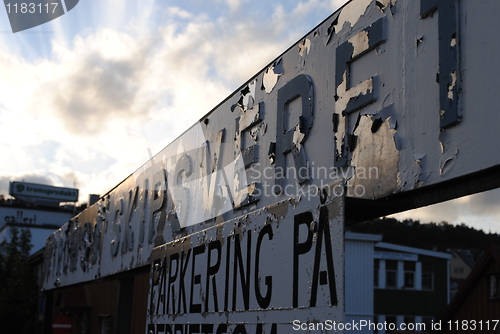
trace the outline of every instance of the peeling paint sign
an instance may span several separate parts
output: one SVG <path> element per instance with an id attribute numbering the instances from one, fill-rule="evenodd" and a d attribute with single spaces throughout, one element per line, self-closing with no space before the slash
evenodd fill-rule
<path id="1" fill-rule="evenodd" d="M 349 2 L 258 73 L 178 138 L 96 203 L 57 231 L 48 239 L 45 254 L 44 288 L 49 289 L 90 281 L 145 266 L 153 266 L 148 319 L 152 333 L 222 332 L 243 333 L 282 333 L 281 324 L 290 324 L 291 313 L 310 321 L 316 312 L 337 312 L 342 306 L 342 242 L 343 198 L 389 201 L 424 189 L 431 195 L 441 185 L 500 166 L 500 155 L 492 153 L 498 140 L 498 78 L 491 73 L 500 73 L 500 40 L 496 36 L 500 23 L 495 15 L 500 9 L 500 1 L 450 0 L 354 0 Z M 324 201 L 322 189 L 340 182 L 342 191 L 334 196 L 340 210 L 334 210 Z M 320 261 L 315 258 L 318 246 L 321 250 Z M 335 290 L 330 267 L 335 271 Z M 302 221 L 307 218 L 311 233 Z M 228 322 L 232 327 L 217 327 Z"/>
<path id="2" fill-rule="evenodd" d="M 153 250 L 148 310 L 147 334 L 168 333 L 291 333 L 295 324 L 312 322 L 316 319 L 326 319 L 338 323 L 343 323 L 343 197 L 336 197 L 332 192 L 332 196 L 318 197 L 311 201 L 287 200 L 270 207 L 257 210 L 239 218 L 234 219 L 168 243 Z M 341 183 L 326 189 L 334 191 Z"/>

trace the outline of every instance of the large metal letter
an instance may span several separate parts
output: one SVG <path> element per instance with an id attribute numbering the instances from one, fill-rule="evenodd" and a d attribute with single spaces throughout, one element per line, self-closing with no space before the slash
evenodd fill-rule
<path id="1" fill-rule="evenodd" d="M 423 20 L 428 17 L 437 10 L 439 11 L 438 27 L 439 39 L 439 77 L 440 117 L 440 127 L 445 128 L 459 123 L 461 119 L 458 108 L 459 57 L 458 38 L 458 23 L 457 16 L 458 8 L 456 0 L 421 0 L 420 16 Z"/>
<path id="2" fill-rule="evenodd" d="M 336 68 L 335 81 L 336 93 L 335 97 L 337 113 L 344 115 L 349 114 L 375 101 L 376 99 L 375 89 L 374 76 L 351 88 L 350 77 L 350 64 L 376 47 L 385 41 L 385 21 L 383 17 L 370 26 L 364 29 L 337 47 L 336 52 Z"/>
<path id="3" fill-rule="evenodd" d="M 297 180 L 299 185 L 309 179 L 309 174 L 305 152 L 302 146 L 313 124 L 314 92 L 312 81 L 309 76 L 302 74 L 294 78 L 278 90 L 277 140 L 276 141 L 275 186 L 275 192 L 279 194 L 283 188 L 283 181 L 286 176 L 284 172 L 286 165 L 285 155 L 292 152 L 296 170 Z M 286 109 L 287 105 L 297 98 L 301 98 L 302 114 L 299 118 L 298 123 L 290 129 L 287 127 L 288 119 Z"/>

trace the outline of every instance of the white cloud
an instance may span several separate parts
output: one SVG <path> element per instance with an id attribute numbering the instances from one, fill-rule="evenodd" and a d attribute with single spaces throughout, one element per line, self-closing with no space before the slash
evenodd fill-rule
<path id="1" fill-rule="evenodd" d="M 500 188 L 480 193 L 413 210 L 407 211 L 392 216 L 400 220 L 407 219 L 419 220 L 424 223 L 445 221 L 454 224 L 459 224 L 464 223 L 478 229 L 484 228 L 486 232 L 490 231 L 500 233 L 500 207 L 498 204 L 500 200 Z"/>
<path id="2" fill-rule="evenodd" d="M 173 16 L 171 17 L 176 17 L 184 19 L 189 19 L 193 17 L 193 15 L 187 11 L 182 9 L 178 7 L 169 7 L 167 10 L 168 15 Z"/>
<path id="3" fill-rule="evenodd" d="M 228 5 L 230 7 L 231 11 L 235 11 L 239 9 L 241 6 L 242 1 L 240 0 L 225 0 L 225 1 Z"/>

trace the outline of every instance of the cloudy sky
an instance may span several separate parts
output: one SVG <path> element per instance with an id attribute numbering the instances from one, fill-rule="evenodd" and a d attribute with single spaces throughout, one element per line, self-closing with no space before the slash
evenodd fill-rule
<path id="1" fill-rule="evenodd" d="M 264 1 L 258 0 L 161 0 L 116 0 L 96 1 L 80 0 L 79 4 L 68 13 L 50 22 L 23 32 L 12 33 L 6 11 L 0 8 L 0 154 L 3 162 L 0 166 L 0 194 L 8 195 L 8 182 L 21 180 L 80 189 L 80 202 L 86 202 L 89 193 L 104 194 L 124 179 L 189 127 L 247 80 L 337 9 L 345 0 Z M 400 215 L 430 221 L 464 222 L 487 231 L 500 232 L 500 226 L 496 222 L 500 215 L 495 205 L 500 197 L 497 191 L 474 196 Z"/>

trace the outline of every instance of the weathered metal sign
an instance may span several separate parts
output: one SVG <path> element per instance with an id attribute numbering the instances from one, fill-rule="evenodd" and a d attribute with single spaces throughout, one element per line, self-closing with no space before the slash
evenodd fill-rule
<path id="1" fill-rule="evenodd" d="M 354 0 L 344 6 L 224 101 L 181 136 L 100 200 L 48 238 L 45 256 L 45 289 L 88 281 L 151 264 L 151 255 L 154 248 L 206 230 L 215 238 L 228 238 L 228 227 L 215 234 L 216 227 L 290 198 L 309 204 L 314 193 L 339 179 L 347 180 L 342 195 L 347 199 L 364 199 L 356 211 L 362 212 L 366 203 L 413 193 L 426 188 L 432 196 L 439 185 L 500 165 L 500 155 L 494 153 L 493 145 L 499 140 L 496 126 L 500 121 L 496 88 L 499 80 L 491 73 L 500 73 L 500 41 L 495 34 L 500 23 L 494 14 L 500 7 L 500 2 L 493 0 L 479 2 L 472 0 Z M 260 230 L 265 220 L 259 220 L 251 225 Z M 191 248 L 203 246 L 196 240 Z M 286 231 L 278 237 L 285 239 Z"/>
<path id="2" fill-rule="evenodd" d="M 148 334 L 165 333 L 289 333 L 293 331 L 293 327 L 320 319 L 327 319 L 334 324 L 342 324 L 344 317 L 343 209 L 344 205 L 343 197 L 336 197 L 334 191 L 344 191 L 341 183 L 338 189 L 333 186 L 325 189 L 324 194 L 308 200 L 293 198 L 265 208 L 254 211 L 241 217 L 173 241 L 154 250 L 148 309 Z"/>

